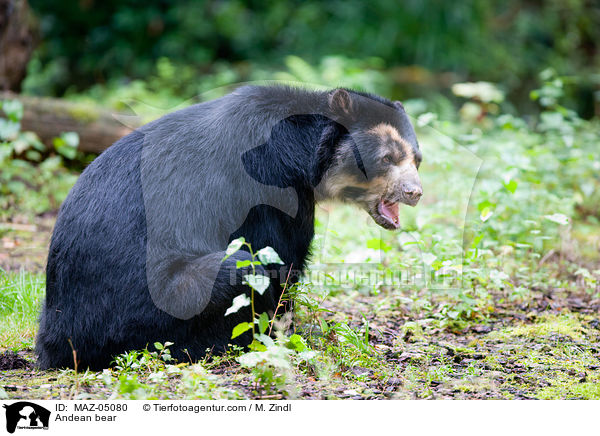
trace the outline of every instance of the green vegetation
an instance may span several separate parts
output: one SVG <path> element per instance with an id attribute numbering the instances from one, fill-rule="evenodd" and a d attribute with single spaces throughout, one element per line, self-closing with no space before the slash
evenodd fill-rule
<path id="1" fill-rule="evenodd" d="M 502 84 L 509 92 L 511 101 L 527 106 L 524 98 L 539 71 L 550 66 L 571 79 L 578 91 L 569 95 L 570 103 L 587 116 L 594 113 L 593 91 L 598 85 L 600 29 L 596 26 L 600 10 L 595 2 L 554 0 L 543 2 L 465 0 L 458 2 L 410 0 L 399 4 L 393 0 L 358 1 L 354 0 L 269 1 L 259 3 L 251 0 L 183 2 L 135 1 L 84 2 L 68 0 L 59 3 L 31 0 L 31 6 L 38 19 L 43 41 L 30 66 L 24 89 L 37 94 L 58 94 L 79 92 L 97 84 L 131 86 L 131 79 L 145 79 L 164 68 L 164 59 L 169 60 L 177 77 L 169 86 L 183 99 L 202 93 L 206 83 L 227 79 L 223 84 L 251 80 L 258 71 L 268 72 L 268 78 L 281 69 L 286 56 L 293 54 L 313 65 L 323 64 L 325 57 L 342 55 L 351 58 L 353 63 L 385 75 L 393 88 L 386 94 L 394 98 L 430 94 L 454 82 L 476 78 Z"/>
<path id="2" fill-rule="evenodd" d="M 76 174 L 65 167 L 64 159 L 71 160 L 81 155 L 77 150 L 79 140 L 76 133 L 68 132 L 54 139 L 54 149 L 49 150 L 33 132 L 21 132 L 20 123 L 23 113 L 23 105 L 17 100 L 0 101 L 0 123 L 0 219 L 19 213 L 40 214 L 58 208 L 77 178 Z M 3 232 L 0 227 L 0 237 Z"/>
<path id="3" fill-rule="evenodd" d="M 45 284 L 43 278 L 38 275 L 23 273 L 15 275 L 10 275 L 1 270 L 0 272 L 0 347 L 16 350 L 23 349 L 29 349 L 33 347 L 39 313 L 45 290 Z"/>

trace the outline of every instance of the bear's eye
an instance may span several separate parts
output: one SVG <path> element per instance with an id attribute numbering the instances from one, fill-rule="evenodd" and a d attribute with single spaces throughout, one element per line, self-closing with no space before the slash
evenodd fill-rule
<path id="1" fill-rule="evenodd" d="M 383 157 L 382 161 L 386 164 L 391 164 L 392 162 L 392 157 L 389 155 L 387 155 Z"/>

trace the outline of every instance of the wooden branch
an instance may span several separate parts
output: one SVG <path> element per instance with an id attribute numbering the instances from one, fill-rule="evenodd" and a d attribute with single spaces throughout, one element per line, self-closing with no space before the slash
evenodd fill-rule
<path id="1" fill-rule="evenodd" d="M 9 99 L 18 100 L 24 105 L 24 113 L 21 123 L 22 130 L 35 132 L 43 143 L 52 147 L 52 140 L 64 132 L 78 132 L 80 140 L 79 150 L 86 152 L 100 153 L 122 137 L 126 135 L 142 124 L 139 118 L 122 114 L 118 114 L 94 104 L 71 102 L 59 99 L 32 97 L 6 92 L 0 92 L 0 100 Z M 117 119 L 127 119 L 128 127 Z"/>

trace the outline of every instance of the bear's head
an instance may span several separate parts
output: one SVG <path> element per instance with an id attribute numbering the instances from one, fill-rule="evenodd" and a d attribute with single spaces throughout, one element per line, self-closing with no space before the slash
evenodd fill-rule
<path id="1" fill-rule="evenodd" d="M 423 193 L 418 171 L 422 158 L 414 130 L 401 103 L 389 101 L 376 96 L 340 89 L 336 89 L 328 94 L 329 117 L 336 122 L 324 130 L 318 150 L 319 160 L 324 167 L 323 175 L 316 187 L 317 194 L 321 197 L 351 202 L 358 205 L 368 212 L 375 222 L 384 228 L 392 230 L 400 227 L 398 207 L 400 203 L 412 206 L 417 204 Z"/>

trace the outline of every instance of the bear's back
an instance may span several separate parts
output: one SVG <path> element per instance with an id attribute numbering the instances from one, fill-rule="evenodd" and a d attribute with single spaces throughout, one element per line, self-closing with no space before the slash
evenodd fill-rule
<path id="1" fill-rule="evenodd" d="M 133 132 L 115 143 L 102 154 L 84 171 L 61 207 L 52 238 L 47 264 L 46 307 L 41 318 L 37 346 L 41 367 L 56 367 L 72 365 L 72 355 L 62 353 L 64 362 L 47 361 L 45 350 L 64 349 L 64 337 L 70 337 L 82 359 L 92 356 L 100 350 L 88 348 L 88 343 L 95 348 L 102 343 L 107 348 L 118 347 L 123 331 L 114 319 L 121 312 L 120 305 L 139 311 L 139 316 L 132 312 L 129 317 L 143 325 L 158 320 L 161 314 L 155 309 L 147 295 L 145 260 L 146 252 L 146 229 L 144 207 L 140 183 L 139 169 L 143 134 Z M 86 323 L 78 321 L 82 310 L 85 311 Z M 96 337 L 94 343 L 89 342 L 88 337 Z M 52 352 L 53 359 L 62 354 Z"/>

